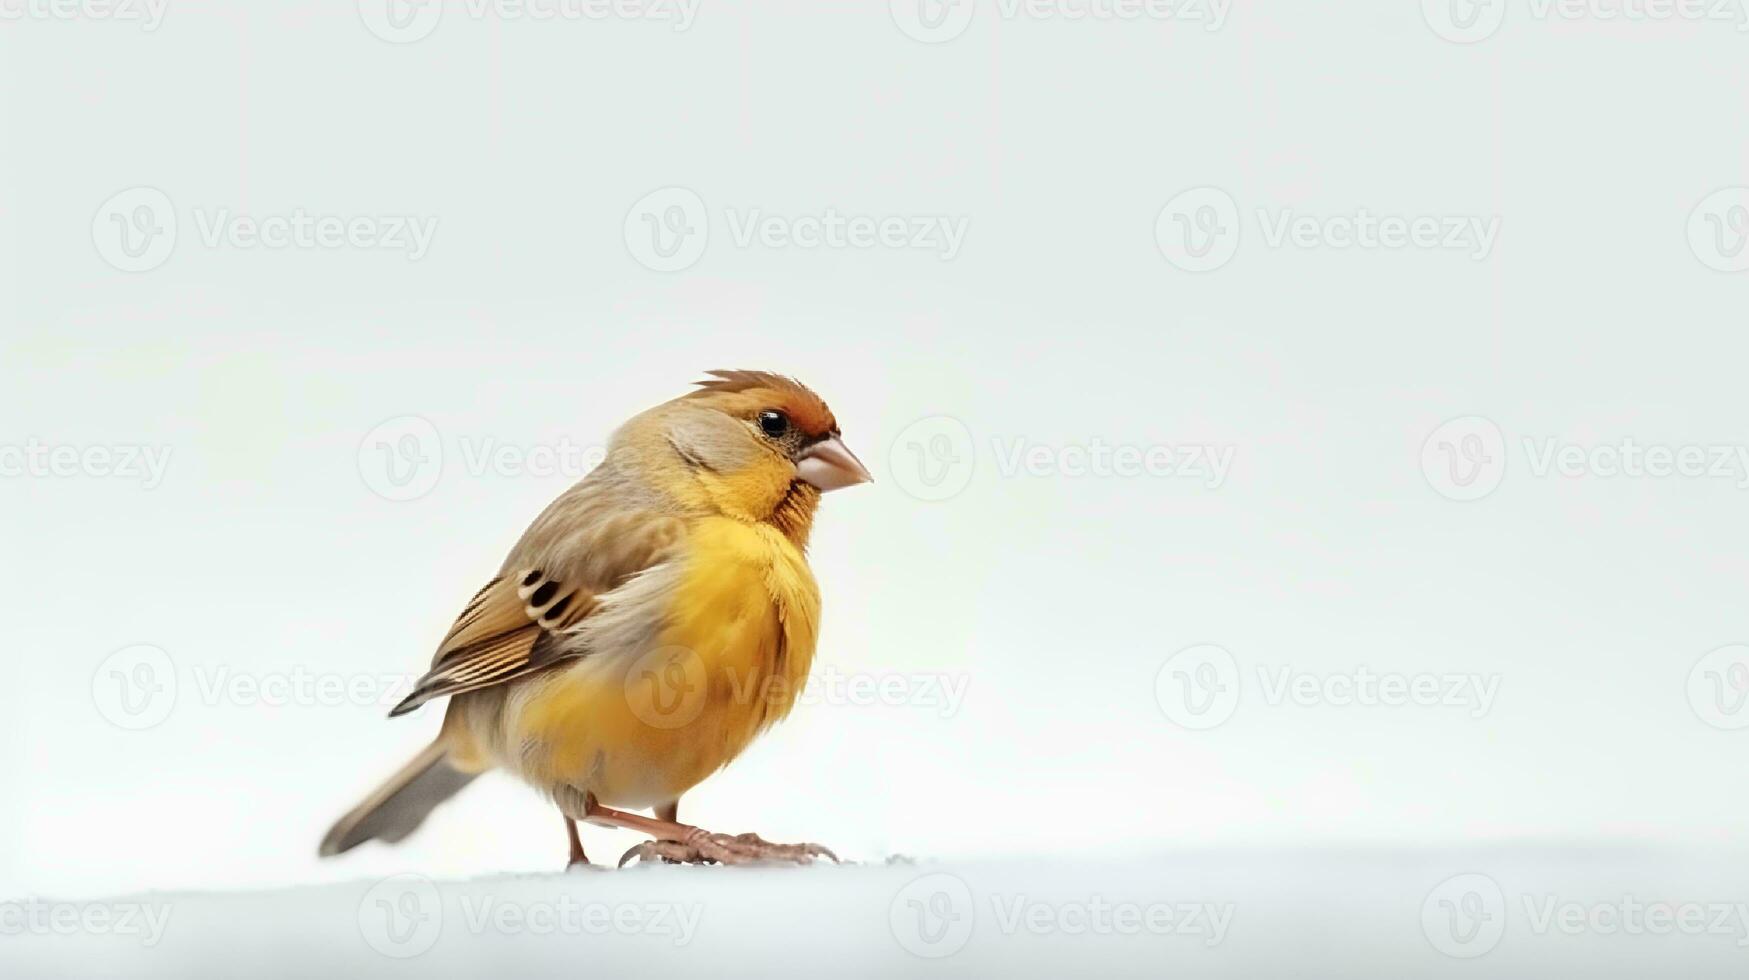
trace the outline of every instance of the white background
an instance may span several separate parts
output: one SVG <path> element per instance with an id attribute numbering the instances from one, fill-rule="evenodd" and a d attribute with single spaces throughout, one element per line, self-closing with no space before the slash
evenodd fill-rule
<path id="1" fill-rule="evenodd" d="M 1222 21 L 1042 17 L 982 0 L 936 44 L 906 34 L 906 4 L 704 4 L 689 27 L 637 18 L 532 20 L 450 3 L 428 37 L 394 44 L 354 4 L 171 2 L 157 27 L 0 1 L 0 125 L 0 448 L 146 446 L 172 454 L 161 484 L 87 471 L 0 476 L 0 606 L 11 676 L 0 690 L 0 895 L 66 895 L 558 868 L 566 851 L 557 815 L 509 777 L 482 779 L 405 844 L 318 863 L 314 846 L 329 822 L 432 735 L 436 712 L 386 722 L 390 701 L 273 704 L 208 688 L 229 679 L 411 675 L 530 518 L 574 477 L 469 469 L 469 448 L 597 446 L 619 421 L 721 366 L 792 372 L 824 394 L 879 482 L 828 498 L 811 549 L 827 608 L 816 677 L 900 678 L 897 704 L 820 696 L 684 802 L 683 816 L 715 828 L 824 842 L 855 858 L 1145 852 L 1181 846 L 1522 840 L 1744 842 L 1746 708 L 1709 714 L 1689 675 L 1709 650 L 1746 641 L 1744 466 L 1723 477 L 1537 473 L 1525 446 L 1744 446 L 1745 273 L 1728 273 L 1748 191 L 1695 210 L 1716 191 L 1749 183 L 1749 37 L 1733 22 L 1565 17 L 1513 3 L 1496 31 L 1467 44 L 1440 36 L 1441 9 L 1408 2 L 1234 3 Z M 428 251 L 207 242 L 202 228 L 222 214 L 268 220 L 296 213 L 438 222 Z M 1493 678 L 1490 707 L 1271 702 L 1257 669 L 1339 682 L 1363 667 L 1377 674 Z M 966 223 L 960 249 L 739 244 L 734 225 L 755 212 L 788 220 L 837 214 Z M 1270 243 L 1274 220 L 1370 215 L 1500 222 L 1490 251 Z M 1237 707 L 1206 731 L 1174 722 L 1168 657 L 1202 643 L 1229 651 Z M 1155 230 L 1169 200 L 1206 186 L 1232 200 L 1225 265 L 1194 273 Z M 372 430 L 410 415 L 430 422 L 445 465 L 422 497 L 385 500 Z M 1063 472 L 1093 445 L 1230 448 L 1226 479 Z M 664 187 L 689 190 L 709 231 L 686 269 L 653 271 L 639 201 Z M 141 186 L 163 193 L 178 231 L 156 268 L 123 272 L 111 196 Z M 139 643 L 164 650 L 176 695 L 143 731 L 115 724 L 116 652 Z M 1498 489 L 1462 503 L 1432 474 L 1482 444 Z M 1450 418 L 1483 417 L 1502 439 L 1452 451 L 1424 443 Z M 1015 444 L 1046 447 L 1044 473 L 1008 467 Z M 633 838 L 592 831 L 591 856 L 612 860 Z M 956 711 L 930 696 L 926 676 L 965 686 Z"/>

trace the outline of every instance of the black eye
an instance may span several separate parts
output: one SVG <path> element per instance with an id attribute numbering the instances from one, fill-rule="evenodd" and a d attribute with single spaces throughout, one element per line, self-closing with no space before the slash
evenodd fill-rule
<path id="1" fill-rule="evenodd" d="M 779 437 L 785 434 L 789 429 L 790 423 L 788 418 L 781 412 L 768 410 L 760 413 L 758 420 L 761 430 L 769 437 Z"/>

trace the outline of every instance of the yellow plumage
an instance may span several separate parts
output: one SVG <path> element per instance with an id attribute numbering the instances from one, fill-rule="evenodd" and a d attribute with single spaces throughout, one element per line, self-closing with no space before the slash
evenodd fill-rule
<path id="1" fill-rule="evenodd" d="M 527 696 L 506 720 L 512 744 L 550 746 L 550 751 L 531 753 L 521 775 L 537 786 L 582 785 L 608 806 L 645 807 L 671 801 L 735 758 L 762 729 L 786 716 L 806 681 L 815 651 L 820 601 L 817 587 L 800 550 L 776 529 L 721 517 L 699 520 L 688 538 L 687 555 L 657 647 L 629 663 L 608 670 L 585 660 L 557 673 Z"/>
<path id="2" fill-rule="evenodd" d="M 809 859 L 824 851 L 812 845 L 777 845 L 707 834 L 674 820 L 680 795 L 732 761 L 760 732 L 789 713 L 810 672 L 818 635 L 820 595 L 803 554 L 821 492 L 868 480 L 868 473 L 840 441 L 836 421 L 819 397 L 792 380 L 755 372 L 715 372 L 701 390 L 639 414 L 618 431 L 601 466 L 548 507 L 527 530 L 499 571 L 469 602 L 439 646 L 430 670 L 392 715 L 447 695 L 451 702 L 439 740 L 334 827 L 321 849 L 336 854 L 369 839 L 399 840 L 415 829 L 430 809 L 486 769 L 505 769 L 547 793 L 567 816 L 642 830 L 658 838 L 641 853 L 676 860 Z M 654 821 L 615 808 L 646 808 L 664 815 Z M 573 861 L 584 859 L 572 826 Z"/>

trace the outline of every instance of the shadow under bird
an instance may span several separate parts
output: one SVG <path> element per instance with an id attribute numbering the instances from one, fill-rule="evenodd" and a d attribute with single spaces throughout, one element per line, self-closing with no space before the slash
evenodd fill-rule
<path id="1" fill-rule="evenodd" d="M 821 494 L 873 479 L 841 439 L 838 423 L 824 401 L 797 381 L 762 371 L 715 371 L 693 391 L 635 416 L 615 432 L 602 463 L 536 517 L 494 577 L 472 598 L 440 644 L 429 671 L 390 716 L 402 715 L 435 698 L 450 698 L 438 738 L 335 824 L 319 847 L 323 856 L 337 855 L 372 839 L 398 843 L 414 831 L 432 810 L 490 768 L 504 769 L 548 794 L 565 818 L 572 864 L 586 863 L 575 821 L 632 829 L 651 836 L 620 859 L 739 863 L 837 858 L 818 844 L 773 844 L 753 834 L 725 835 L 677 822 L 680 796 L 737 757 L 760 732 L 787 715 L 809 674 L 819 627 L 820 595 L 804 554 Z M 654 818 L 627 811 L 652 808 Z"/>

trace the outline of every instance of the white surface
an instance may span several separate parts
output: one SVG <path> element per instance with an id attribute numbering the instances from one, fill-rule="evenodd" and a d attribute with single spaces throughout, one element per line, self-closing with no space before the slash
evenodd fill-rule
<path id="1" fill-rule="evenodd" d="M 0 966 L 8 976 L 259 977 L 695 976 L 704 977 L 1084 976 L 1307 977 L 1741 977 L 1749 955 L 1749 863 L 1742 854 L 1621 848 L 1561 849 L 1504 848 L 1466 851 L 1222 851 L 1087 862 L 1051 860 L 776 870 L 670 868 L 435 881 L 414 875 L 277 892 L 153 895 L 106 902 L 118 924 L 125 909 L 143 905 L 137 921 L 164 923 L 158 934 L 13 936 L 0 943 Z"/>

